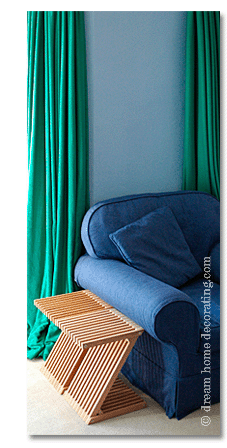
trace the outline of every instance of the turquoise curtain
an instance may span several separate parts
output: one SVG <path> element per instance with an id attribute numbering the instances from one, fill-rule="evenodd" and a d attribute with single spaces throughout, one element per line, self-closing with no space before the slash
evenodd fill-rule
<path id="1" fill-rule="evenodd" d="M 33 304 L 35 299 L 74 291 L 73 268 L 83 249 L 80 237 L 80 228 L 83 217 L 89 206 L 88 171 L 88 120 L 87 97 L 86 58 L 84 18 L 84 12 L 69 12 L 59 11 L 41 12 L 29 11 L 27 17 L 27 38 L 28 60 L 27 93 L 27 125 L 29 181 L 27 215 L 27 305 L 28 337 L 27 354 L 28 358 L 42 357 L 46 359 L 60 333 L 59 329 L 44 316 Z"/>
<path id="2" fill-rule="evenodd" d="M 220 199 L 220 105 L 220 13 L 216 11 L 189 11 L 187 16 L 186 59 L 186 83 L 185 106 L 185 127 L 183 173 L 183 183 L 182 188 L 185 190 L 197 190 L 209 193 Z"/>

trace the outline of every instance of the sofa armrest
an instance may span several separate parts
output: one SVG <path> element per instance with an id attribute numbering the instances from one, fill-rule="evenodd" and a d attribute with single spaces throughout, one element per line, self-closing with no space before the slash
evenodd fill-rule
<path id="1" fill-rule="evenodd" d="M 196 352 L 199 346 L 200 336 L 199 328 L 200 320 L 199 312 L 196 306 L 185 293 L 137 270 L 117 260 L 96 259 L 84 254 L 78 261 L 75 267 L 74 278 L 77 284 L 84 289 L 88 289 L 140 325 L 153 337 L 159 341 L 174 344 L 178 350 L 183 350 L 189 352 Z"/>

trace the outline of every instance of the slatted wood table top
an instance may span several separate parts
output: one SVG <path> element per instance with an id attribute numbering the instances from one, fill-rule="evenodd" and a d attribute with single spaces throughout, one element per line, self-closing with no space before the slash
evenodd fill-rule
<path id="1" fill-rule="evenodd" d="M 57 326 L 67 334 L 82 348 L 86 348 L 104 343 L 112 342 L 134 334 L 138 332 L 143 332 L 143 328 L 121 313 L 88 290 L 40 299 L 34 301 L 35 305 Z"/>
<path id="2" fill-rule="evenodd" d="M 129 388 L 118 378 L 118 374 L 137 339 L 144 329 L 110 305 L 88 290 L 34 300 L 34 304 L 41 311 L 56 325 L 63 331 L 55 344 L 42 369 L 43 373 L 59 393 L 63 393 L 68 402 L 88 424 L 92 423 L 146 407 L 145 401 Z"/>

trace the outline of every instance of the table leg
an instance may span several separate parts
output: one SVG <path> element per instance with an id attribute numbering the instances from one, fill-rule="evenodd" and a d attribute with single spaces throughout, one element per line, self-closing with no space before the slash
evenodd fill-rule
<path id="1" fill-rule="evenodd" d="M 75 374 L 87 352 L 87 349 L 79 348 L 71 338 L 63 332 L 62 332 L 41 369 L 41 371 L 57 391 L 61 394 L 63 394 L 70 384 Z"/>
<path id="2" fill-rule="evenodd" d="M 64 394 L 64 397 L 70 405 L 74 408 L 84 421 L 88 424 L 104 420 L 119 415 L 146 407 L 145 401 L 118 379 L 118 374 L 130 352 L 138 337 L 131 339 L 125 339 L 89 348 L 68 389 Z"/>

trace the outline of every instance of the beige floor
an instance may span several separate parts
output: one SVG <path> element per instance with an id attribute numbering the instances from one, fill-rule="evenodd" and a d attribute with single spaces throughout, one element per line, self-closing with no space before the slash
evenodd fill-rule
<path id="1" fill-rule="evenodd" d="M 123 435 L 132 436 L 145 435 L 143 436 L 190 435 L 205 436 L 216 435 L 220 435 L 220 408 L 219 404 L 213 405 L 209 415 L 211 422 L 209 426 L 202 426 L 201 419 L 205 412 L 198 410 L 179 421 L 174 418 L 170 419 L 166 416 L 164 410 L 151 398 L 134 388 L 137 392 L 143 396 L 149 406 L 145 409 L 91 425 L 86 425 L 69 404 L 65 400 L 62 395 L 59 395 L 39 371 L 41 366 L 44 361 L 41 359 L 27 360 L 27 431 L 29 436 L 46 435 L 72 435 L 97 436 L 101 435 L 110 436 Z"/>

